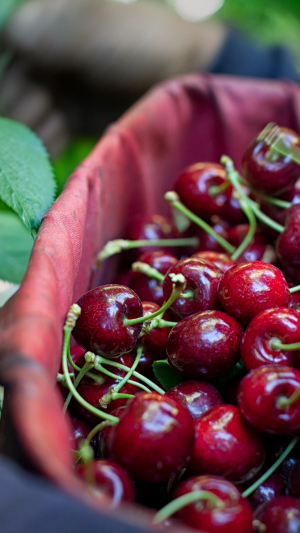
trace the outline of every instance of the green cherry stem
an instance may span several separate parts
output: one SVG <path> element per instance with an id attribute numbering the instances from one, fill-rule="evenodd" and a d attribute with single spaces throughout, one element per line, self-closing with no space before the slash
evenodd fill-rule
<path id="1" fill-rule="evenodd" d="M 169 274 L 171 278 L 173 283 L 172 288 L 172 292 L 168 300 L 164 303 L 160 309 L 153 313 L 142 316 L 134 319 L 130 319 L 124 318 L 123 322 L 126 327 L 141 323 L 152 319 L 162 314 L 170 307 L 177 297 L 181 296 L 182 292 L 185 290 L 186 284 L 186 280 L 182 274 L 176 274 L 172 273 Z"/>
<path id="2" fill-rule="evenodd" d="M 281 343 L 280 340 L 274 337 L 269 340 L 269 345 L 272 350 L 285 350 L 289 351 L 300 350 L 300 342 L 295 343 L 285 344 Z"/>
<path id="3" fill-rule="evenodd" d="M 267 196 L 256 189 L 246 184 L 245 184 L 250 190 L 252 192 L 258 197 L 267 203 L 269 203 L 276 206 L 284 209 L 288 209 L 292 205 L 291 203 L 281 199 L 274 197 Z"/>
<path id="4" fill-rule="evenodd" d="M 163 522 L 168 518 L 177 512 L 181 509 L 190 504 L 202 500 L 206 500 L 210 503 L 212 507 L 219 508 L 223 508 L 225 504 L 223 500 L 213 493 L 209 491 L 203 490 L 197 490 L 183 495 L 170 502 L 156 513 L 153 519 L 153 524 L 157 525 Z"/>
<path id="5" fill-rule="evenodd" d="M 300 290 L 300 285 L 296 285 L 298 286 L 295 286 L 289 289 L 289 292 L 292 294 Z"/>
<path id="6" fill-rule="evenodd" d="M 242 493 L 242 497 L 246 498 L 251 494 L 267 479 L 271 476 L 271 475 L 280 465 L 289 454 L 298 442 L 299 441 L 299 437 L 294 437 L 290 443 L 284 451 L 272 466 L 254 483 L 247 489 Z"/>
<path id="7" fill-rule="evenodd" d="M 175 208 L 210 235 L 231 255 L 235 250 L 233 246 L 220 235 L 213 230 L 205 221 L 196 215 L 185 206 L 180 200 L 178 194 L 174 191 L 170 191 L 165 194 L 164 198 Z"/>
<path id="8" fill-rule="evenodd" d="M 157 280 L 162 282 L 164 280 L 165 276 L 160 272 L 156 269 L 152 267 L 147 263 L 145 263 L 141 261 L 137 261 L 133 263 L 132 262 L 131 269 L 135 272 L 142 273 L 149 277 Z"/>
<path id="9" fill-rule="evenodd" d="M 83 455 L 83 450 L 84 450 L 88 447 L 90 447 L 90 443 L 94 436 L 106 427 L 114 425 L 108 420 L 106 420 L 96 425 L 90 432 L 86 438 L 81 444 L 80 446 L 80 450 L 79 450 L 75 452 L 77 457 L 76 462 L 80 461 Z"/>
<path id="10" fill-rule="evenodd" d="M 211 186 L 209 189 L 209 194 L 212 196 L 216 196 L 221 193 L 225 191 L 227 191 L 226 190 L 230 184 L 230 182 L 231 181 L 227 180 L 222 183 L 223 184 Z"/>
<path id="11" fill-rule="evenodd" d="M 127 371 L 131 368 L 127 366 L 120 363 L 115 362 L 112 360 L 107 359 L 101 356 L 97 356 L 89 351 L 89 361 L 94 363 L 94 367 L 98 370 L 98 365 L 101 372 L 101 364 L 109 365 Z M 149 379 L 134 370 L 133 375 L 141 381 L 147 384 L 151 388 L 160 394 L 165 394 L 165 391 L 159 387 Z M 137 383 L 133 382 L 133 384 L 138 385 Z"/>
<path id="12" fill-rule="evenodd" d="M 245 251 L 247 247 L 251 242 L 254 236 L 256 229 L 257 224 L 256 219 L 250 206 L 248 198 L 239 182 L 240 177 L 234 166 L 233 161 L 227 156 L 221 156 L 221 164 L 223 164 L 225 168 L 228 179 L 231 183 L 234 189 L 236 190 L 240 197 L 240 202 L 242 209 L 246 215 L 248 219 L 249 223 L 249 229 L 247 234 L 243 241 L 236 250 L 232 253 L 231 258 L 235 261 Z"/>
<path id="13" fill-rule="evenodd" d="M 129 399 L 134 397 L 134 395 L 133 394 L 121 393 L 113 393 L 112 396 L 112 400 L 125 399 Z"/>
<path id="14" fill-rule="evenodd" d="M 249 198 L 249 202 L 253 211 L 257 217 L 258 218 L 268 226 L 280 233 L 284 232 L 285 227 L 275 221 L 263 213 L 256 202 L 250 199 Z"/>
<path id="15" fill-rule="evenodd" d="M 101 418 L 109 420 L 115 424 L 120 420 L 118 418 L 103 412 L 97 409 L 92 406 L 87 402 L 82 397 L 77 391 L 73 384 L 68 371 L 68 359 L 67 355 L 69 350 L 70 340 L 71 333 L 76 323 L 76 321 L 81 311 L 80 307 L 76 304 L 74 304 L 70 307 L 63 330 L 64 332 L 63 346 L 62 361 L 62 365 L 63 371 L 67 386 L 72 393 L 74 397 L 81 405 L 92 413 Z"/>
<path id="16" fill-rule="evenodd" d="M 97 260 L 98 267 L 106 259 L 125 250 L 134 249 L 132 248 L 159 246 L 166 247 L 189 246 L 196 246 L 199 242 L 198 238 L 193 237 L 189 238 L 163 239 L 158 239 L 150 240 L 146 239 L 142 240 L 130 241 L 131 240 L 118 239 L 110 241 L 105 245 L 98 255 Z"/>
<path id="17" fill-rule="evenodd" d="M 161 328 L 166 327 L 171 327 L 171 328 L 177 325 L 178 322 L 168 321 L 161 319 L 155 324 L 155 327 Z"/>
<path id="18" fill-rule="evenodd" d="M 81 370 L 81 368 L 73 362 L 72 357 L 71 359 L 70 349 L 68 349 L 67 357 L 68 359 L 69 364 L 78 372 L 82 371 Z M 88 372 L 86 375 L 97 383 L 101 382 L 101 375 L 100 377 L 92 373 Z"/>
<path id="19" fill-rule="evenodd" d="M 77 389 L 77 387 L 81 380 L 93 366 L 93 365 L 89 363 L 85 363 L 84 365 L 78 374 L 74 382 L 74 388 Z M 64 404 L 63 411 L 66 412 L 73 395 L 71 389 L 66 399 Z"/>

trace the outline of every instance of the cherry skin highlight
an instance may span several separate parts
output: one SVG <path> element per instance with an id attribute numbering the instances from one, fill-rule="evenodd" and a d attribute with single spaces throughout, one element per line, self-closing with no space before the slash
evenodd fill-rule
<path id="1" fill-rule="evenodd" d="M 255 513 L 255 518 L 261 522 L 265 527 L 262 529 L 263 533 L 298 533 L 300 530 L 300 500 L 289 496 L 282 496 L 274 498 L 272 501 L 266 503 L 259 507 Z"/>
<path id="2" fill-rule="evenodd" d="M 175 399 L 185 406 L 195 421 L 198 420 L 201 416 L 214 406 L 223 404 L 224 401 L 219 391 L 211 384 L 205 381 L 187 380 L 170 389 L 166 392 L 166 396 L 170 397 Z"/>
<path id="3" fill-rule="evenodd" d="M 219 299 L 224 310 L 230 315 L 240 322 L 245 324 L 249 323 L 256 314 L 266 309 L 278 307 L 289 307 L 290 298 L 289 287 L 283 275 L 277 267 L 260 261 L 254 261 L 237 265 L 229 269 L 223 276 L 220 282 L 218 291 Z"/>
<path id="4" fill-rule="evenodd" d="M 230 405 L 220 405 L 211 409 L 198 420 L 195 423 L 195 443 L 191 461 L 188 466 L 189 472 L 193 475 L 210 474 L 223 476 L 234 482 L 242 483 L 253 477 L 261 468 L 265 459 L 265 450 L 261 439 L 257 433 L 243 417 L 238 407 Z"/>
<path id="5" fill-rule="evenodd" d="M 241 381 L 238 394 L 238 401 L 241 411 L 250 424 L 261 431 L 269 433 L 290 434 L 300 434 L 300 401 L 299 397 L 294 403 L 285 407 L 280 407 L 280 399 L 285 398 L 290 398 L 293 393 L 300 387 L 300 371 L 291 367 L 279 365 L 265 365 L 257 368 L 249 372 Z"/>
<path id="6" fill-rule="evenodd" d="M 227 254 L 208 250 L 206 251 L 195 252 L 192 256 L 193 257 L 203 259 L 212 263 L 216 265 L 223 273 L 236 264 L 236 262 L 231 259 Z"/>
<path id="7" fill-rule="evenodd" d="M 188 377 L 212 379 L 225 375 L 237 362 L 240 358 L 239 351 L 242 334 L 242 329 L 239 323 L 228 315 L 220 311 L 207 311 L 202 313 L 197 313 L 180 321 L 171 331 L 167 343 L 167 357 L 170 365 L 176 370 Z"/>
<path id="8" fill-rule="evenodd" d="M 243 336 L 241 344 L 241 357 L 247 370 L 251 370 L 260 366 L 268 364 L 278 364 L 299 367 L 299 350 L 294 351 L 279 349 L 272 349 L 270 341 L 275 338 L 283 344 L 289 344 L 298 342 L 300 338 L 300 314 L 289 308 L 279 308 L 269 309 L 256 315 L 250 323 Z"/>
<path id="9" fill-rule="evenodd" d="M 155 393 L 138 393 L 127 405 L 118 423 L 111 431 L 109 437 L 109 446 L 112 457 L 129 472 L 133 478 L 156 483 L 168 480 L 171 475 L 181 470 L 186 464 L 192 451 L 194 440 L 194 425 L 192 417 L 184 407 L 174 399 Z"/>
<path id="10" fill-rule="evenodd" d="M 176 513 L 177 517 L 190 527 L 211 533 L 251 533 L 252 529 L 252 519 L 253 519 L 251 507 L 241 495 L 239 489 L 228 480 L 218 476 L 210 475 L 204 475 L 191 478 L 181 484 L 174 494 L 174 499 L 188 493 L 201 490 L 208 491 L 215 495 L 222 500 L 224 506 L 220 507 L 214 507 L 212 502 L 205 500 L 200 500 L 184 507 Z"/>
<path id="11" fill-rule="evenodd" d="M 257 229 L 251 242 L 246 248 L 236 261 L 238 263 L 254 261 L 259 261 L 263 258 L 268 242 L 266 238 L 261 231 Z M 249 224 L 242 224 L 231 228 L 228 233 L 228 241 L 237 248 L 244 240 L 249 230 Z"/>
<path id="12" fill-rule="evenodd" d="M 101 286 L 91 290 L 81 297 L 77 302 L 81 309 L 81 313 L 72 332 L 73 336 L 77 343 L 90 352 L 110 358 L 115 358 L 131 350 L 137 341 L 143 324 L 138 324 L 126 327 L 124 324 L 124 318 L 130 319 L 137 318 L 142 316 L 142 304 L 136 293 L 127 287 L 119 285 L 110 284 Z"/>

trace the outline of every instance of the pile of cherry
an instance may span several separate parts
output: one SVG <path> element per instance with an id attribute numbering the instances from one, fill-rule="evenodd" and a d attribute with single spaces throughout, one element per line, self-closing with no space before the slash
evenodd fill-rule
<path id="1" fill-rule="evenodd" d="M 184 170 L 175 182 L 174 190 L 166 194 L 177 224 L 159 215 L 132 221 L 128 230 L 129 239 L 109 243 L 100 254 L 100 262 L 115 253 L 123 253 L 125 265 L 134 258 L 129 269 L 120 273 L 121 282 L 98 287 L 85 294 L 71 308 L 65 325 L 61 388 L 69 392 L 66 403 L 73 420 L 72 448 L 76 449 L 77 471 L 94 491 L 96 487 L 109 498 L 112 508 L 123 501 L 135 501 L 157 510 L 152 523 L 172 524 L 173 518 L 205 532 L 236 533 L 295 533 L 300 532 L 300 362 L 300 271 L 300 138 L 294 131 L 270 125 L 247 148 L 243 160 L 243 178 L 239 175 L 228 156 L 221 157 L 221 163 L 197 163 Z M 69 350 L 70 332 L 78 345 Z"/>

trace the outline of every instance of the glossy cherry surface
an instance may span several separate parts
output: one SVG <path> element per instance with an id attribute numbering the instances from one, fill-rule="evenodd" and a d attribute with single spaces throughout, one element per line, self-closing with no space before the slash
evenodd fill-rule
<path id="1" fill-rule="evenodd" d="M 238 397 L 239 406 L 244 416 L 254 427 L 263 432 L 285 434 L 299 434 L 300 430 L 300 399 L 296 400 L 293 404 L 285 407 L 280 407 L 279 402 L 280 398 L 290 398 L 294 391 L 300 387 L 300 371 L 291 367 L 279 365 L 265 365 L 251 371 L 242 379 L 239 390 Z"/>
<path id="2" fill-rule="evenodd" d="M 178 472 L 185 466 L 192 451 L 194 440 L 194 425 L 192 417 L 184 407 L 174 399 L 155 393 L 139 393 L 129 403 L 121 416 L 120 421 L 112 430 L 109 437 L 109 443 L 112 457 L 127 470 L 132 477 L 149 482 L 159 482 L 168 480 L 171 474 Z"/>
<path id="3" fill-rule="evenodd" d="M 164 299 L 162 285 L 162 281 L 157 280 L 142 273 L 130 270 L 129 279 L 129 287 L 133 289 L 137 293 L 141 300 L 154 302 L 161 306 Z M 156 250 L 152 252 L 146 252 L 138 257 L 137 261 L 146 263 L 157 270 L 164 276 L 169 268 L 178 261 L 177 257 L 169 252 L 161 250 Z"/>
<path id="4" fill-rule="evenodd" d="M 223 252 L 224 250 L 222 246 L 218 243 L 216 239 L 204 230 L 200 229 L 197 235 L 199 239 L 199 244 L 196 251 L 205 251 L 209 250 L 217 252 Z M 219 235 L 228 241 L 230 226 L 227 222 L 216 215 L 213 215 L 210 220 L 210 225 L 213 230 Z"/>
<path id="5" fill-rule="evenodd" d="M 300 264 L 300 203 L 292 206 L 287 210 L 287 214 L 285 224 L 285 230 L 280 235 L 277 241 L 276 250 L 278 256 L 282 262 L 284 267 L 286 266 L 290 269 L 294 269 L 299 270 Z M 291 278 L 291 280 L 297 283 L 297 279 L 290 275 Z M 288 271 L 291 275 L 292 270 Z"/>
<path id="6" fill-rule="evenodd" d="M 167 391 L 165 395 L 175 399 L 185 406 L 195 421 L 198 420 L 201 416 L 214 406 L 223 404 L 224 401 L 219 391 L 211 384 L 205 381 L 187 380 L 172 388 Z"/>
<path id="7" fill-rule="evenodd" d="M 263 258 L 268 242 L 266 238 L 261 231 L 257 229 L 251 242 L 244 251 L 238 258 L 236 262 L 240 263 L 244 262 L 255 261 L 259 261 Z M 228 233 L 228 241 L 237 248 L 244 240 L 249 230 L 249 224 L 241 224 L 230 229 Z"/>
<path id="8" fill-rule="evenodd" d="M 300 460 L 299 460 L 295 462 L 295 463 L 292 467 L 289 475 L 288 484 L 291 495 L 292 495 L 298 498 L 300 497 Z"/>
<path id="9" fill-rule="evenodd" d="M 214 507 L 213 503 L 207 500 L 200 500 L 184 507 L 176 514 L 184 523 L 193 528 L 210 533 L 251 533 L 252 529 L 252 511 L 250 506 L 242 496 L 238 488 L 228 480 L 218 476 L 208 475 L 204 475 L 191 478 L 181 484 L 174 494 L 174 498 L 196 491 L 204 490 L 215 494 L 223 503 L 223 507 Z"/>
<path id="10" fill-rule="evenodd" d="M 255 139 L 249 146 L 246 151 L 243 158 L 243 172 L 246 179 L 252 186 L 262 192 L 271 194 L 280 192 L 285 190 L 295 183 L 299 176 L 299 166 L 291 160 L 290 156 L 282 156 L 270 148 L 264 140 L 259 140 Z M 283 140 L 287 147 L 292 146 L 300 146 L 299 137 L 295 132 L 287 128 L 280 127 L 280 132 Z"/>
<path id="11" fill-rule="evenodd" d="M 205 260 L 193 257 L 185 259 L 179 261 L 167 271 L 163 284 L 163 289 L 165 301 L 169 298 L 172 292 L 172 280 L 169 274 L 182 274 L 185 278 L 187 282 L 186 287 L 186 291 L 192 291 L 192 297 L 186 299 L 182 297 L 178 297 L 172 305 L 171 308 L 178 316 L 182 318 L 193 314 L 202 311 L 217 309 L 220 307 L 217 290 L 222 273 L 217 266 Z"/>
<path id="12" fill-rule="evenodd" d="M 223 273 L 236 264 L 236 262 L 231 259 L 227 254 L 213 251 L 206 250 L 208 251 L 202 251 L 196 252 L 191 256 L 209 261 L 217 266 Z"/>
<path id="13" fill-rule="evenodd" d="M 114 426 L 113 425 L 109 425 L 105 427 L 99 432 L 98 433 L 97 437 L 98 443 L 98 453 L 97 457 L 106 459 L 110 459 L 109 438 L 109 436 Z M 124 411 L 125 407 L 125 405 L 122 406 L 117 408 L 111 411 L 112 415 L 118 418 L 121 416 Z"/>
<path id="14" fill-rule="evenodd" d="M 81 465 L 76 468 L 77 473 L 80 477 L 89 481 L 89 475 L 91 478 L 91 482 L 94 481 L 95 487 L 99 489 L 112 499 L 112 507 L 117 507 L 122 502 L 133 502 L 135 497 L 135 493 L 133 484 L 127 472 L 121 466 L 114 462 L 109 460 L 96 460 L 89 464 Z"/>
<path id="15" fill-rule="evenodd" d="M 253 509 L 255 509 L 266 502 L 270 501 L 279 496 L 285 496 L 287 490 L 286 483 L 283 477 L 278 473 L 274 472 L 269 478 L 262 483 L 260 485 L 247 499 Z M 255 481 L 251 479 L 245 486 L 245 488 L 251 485 Z M 262 474 L 260 473 L 255 477 L 258 477 Z"/>
<path id="16" fill-rule="evenodd" d="M 193 212 L 202 218 L 208 219 L 213 215 L 220 215 L 224 205 L 231 195 L 232 187 L 230 186 L 224 191 L 216 195 L 212 195 L 212 187 L 219 186 L 223 184 L 227 179 L 226 173 L 224 167 L 216 163 L 210 163 L 204 162 L 192 165 L 183 171 L 178 178 L 175 183 L 174 189 L 180 197 L 181 202 Z"/>
<path id="17" fill-rule="evenodd" d="M 261 439 L 257 433 L 243 417 L 238 407 L 230 405 L 221 405 L 213 408 L 201 417 L 195 424 L 195 442 L 191 462 L 188 466 L 189 471 L 194 475 L 203 474 L 210 474 L 223 476 L 234 482 L 243 482 L 253 477 L 260 469 L 264 463 L 265 455 L 265 450 Z"/>
<path id="18" fill-rule="evenodd" d="M 170 218 L 158 214 L 154 214 L 150 216 L 141 216 L 132 218 L 129 223 L 127 229 L 127 239 L 132 240 L 144 240 L 167 239 L 179 238 L 179 234 L 174 224 Z M 132 255 L 136 257 L 145 252 L 164 249 L 163 247 L 151 246 L 142 247 L 131 250 Z M 167 251 L 172 253 L 176 253 L 176 248 L 166 247 Z"/>
<path id="19" fill-rule="evenodd" d="M 180 321 L 171 331 L 167 343 L 167 355 L 169 363 L 174 369 L 187 376 L 209 379 L 213 379 L 223 375 L 236 364 L 240 357 L 239 352 L 240 344 L 242 336 L 242 329 L 238 322 L 228 315 L 220 311 L 207 311 L 202 313 L 197 313 Z"/>
<path id="20" fill-rule="evenodd" d="M 80 445 L 84 442 L 91 430 L 91 427 L 78 417 L 72 417 L 72 432 L 70 436 L 71 443 L 72 449 L 79 450 Z M 95 436 L 90 443 L 95 452 L 97 448 L 97 439 Z"/>
<path id="21" fill-rule="evenodd" d="M 263 533 L 300 533 L 300 500 L 289 496 L 281 496 L 275 498 L 271 501 L 264 504 L 258 508 L 255 514 L 255 518 L 261 522 L 265 526 L 260 529 Z"/>
<path id="22" fill-rule="evenodd" d="M 245 324 L 249 323 L 255 315 L 264 310 L 275 307 L 289 307 L 290 298 L 289 287 L 283 275 L 277 267 L 260 261 L 254 261 L 240 264 L 229 269 L 223 276 L 220 282 L 218 292 L 220 301 L 225 311 L 239 321 Z"/>
<path id="23" fill-rule="evenodd" d="M 299 350 L 294 351 L 278 349 L 273 349 L 270 343 L 271 339 L 277 339 L 283 344 L 297 343 L 300 339 L 300 314 L 289 308 L 281 308 L 279 307 L 263 311 L 254 317 L 250 323 L 243 336 L 241 344 L 241 357 L 247 370 L 250 370 L 266 364 L 281 364 L 291 366 L 299 367 Z"/>
<path id="24" fill-rule="evenodd" d="M 137 341 L 143 324 L 138 324 L 130 326 L 125 326 L 124 321 L 125 318 L 130 319 L 141 317 L 143 313 L 141 301 L 134 291 L 125 286 L 109 284 L 101 286 L 91 290 L 81 297 L 77 302 L 81 309 L 81 313 L 77 321 L 72 333 L 77 343 L 86 349 L 99 355 L 103 355 L 110 358 L 115 358 L 131 350 Z"/>

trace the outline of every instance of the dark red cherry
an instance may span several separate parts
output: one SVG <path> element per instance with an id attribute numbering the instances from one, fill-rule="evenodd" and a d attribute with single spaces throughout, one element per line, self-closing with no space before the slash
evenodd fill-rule
<path id="1" fill-rule="evenodd" d="M 86 479 L 89 484 L 89 480 L 94 488 L 99 488 L 101 492 L 112 499 L 111 503 L 113 508 L 117 507 L 122 502 L 133 502 L 135 498 L 135 493 L 133 483 L 128 474 L 121 466 L 114 462 L 109 460 L 96 460 L 91 463 L 78 466 L 76 469 L 77 473 L 82 479 Z M 94 480 L 94 486 L 92 483 Z"/>
<path id="2" fill-rule="evenodd" d="M 137 341 L 143 324 L 138 324 L 130 326 L 125 326 L 124 319 L 130 319 L 137 318 L 142 316 L 142 304 L 136 293 L 127 287 L 119 285 L 110 284 L 101 286 L 91 290 L 81 297 L 77 302 L 81 309 L 81 313 L 72 332 L 73 336 L 78 343 L 87 350 L 91 351 L 96 354 L 111 358 L 117 357 L 131 350 Z"/>
<path id="3" fill-rule="evenodd" d="M 265 253 L 268 242 L 266 238 L 261 231 L 257 229 L 251 242 L 247 247 L 244 252 L 240 255 L 236 261 L 239 263 L 243 262 L 258 261 L 262 260 Z M 249 228 L 249 224 L 241 224 L 230 229 L 228 233 L 228 241 L 237 248 L 244 240 L 248 232 Z"/>
<path id="4" fill-rule="evenodd" d="M 97 437 L 98 443 L 98 456 L 96 456 L 100 458 L 109 459 L 110 457 L 110 453 L 108 441 L 109 441 L 109 435 L 113 428 L 113 425 L 109 425 L 105 427 L 98 433 Z M 124 411 L 125 407 L 125 405 L 122 406 L 117 408 L 111 411 L 111 415 L 115 416 L 115 417 L 119 418 Z"/>
<path id="5" fill-rule="evenodd" d="M 222 210 L 222 217 L 227 221 L 233 226 L 241 224 L 247 223 L 247 218 L 244 212 L 241 207 L 240 198 L 239 193 L 234 189 L 233 189 L 230 197 L 225 203 Z M 242 186 L 243 190 L 248 197 L 250 191 L 245 187 Z"/>
<path id="6" fill-rule="evenodd" d="M 213 194 L 213 187 L 221 185 L 227 181 L 227 177 L 224 167 L 216 163 L 209 163 L 205 162 L 193 164 L 182 172 L 175 183 L 174 189 L 180 197 L 181 202 L 193 212 L 202 218 L 209 220 L 211 216 L 221 214 L 224 205 L 231 195 L 232 187 L 230 186 L 224 191 L 216 195 Z"/>
<path id="7" fill-rule="evenodd" d="M 132 218 L 129 223 L 127 229 L 127 239 L 132 240 L 144 240 L 167 239 L 179 238 L 179 233 L 171 219 L 158 214 L 155 214 L 147 217 L 141 216 Z M 162 247 L 154 246 L 141 247 L 130 251 L 137 257 L 144 252 L 152 252 L 150 251 L 165 249 Z M 167 247 L 167 252 L 176 253 L 176 248 Z"/>
<path id="8" fill-rule="evenodd" d="M 201 416 L 214 406 L 223 404 L 224 401 L 219 391 L 211 384 L 205 381 L 187 380 L 170 389 L 166 393 L 165 395 L 175 399 L 185 406 L 195 421 L 198 420 Z"/>
<path id="9" fill-rule="evenodd" d="M 255 139 L 249 146 L 246 151 L 243 158 L 243 172 L 245 177 L 251 186 L 262 192 L 269 194 L 276 194 L 282 192 L 293 185 L 299 177 L 299 166 L 291 160 L 290 156 L 283 156 L 274 150 L 263 140 L 259 140 Z M 282 136 L 282 140 L 287 147 L 294 146 L 300 146 L 300 140 L 298 135 L 294 131 L 283 127 L 279 129 Z"/>
<path id="10" fill-rule="evenodd" d="M 218 292 L 220 301 L 225 311 L 239 321 L 245 324 L 249 323 L 255 315 L 264 310 L 275 307 L 289 307 L 290 298 L 289 287 L 283 275 L 277 267 L 260 261 L 255 261 L 239 264 L 229 269 L 223 276 L 220 282 Z"/>
<path id="11" fill-rule="evenodd" d="M 278 364 L 299 367 L 299 350 L 292 351 L 272 348 L 271 340 L 276 339 L 285 344 L 289 344 L 298 342 L 300 338 L 300 314 L 289 308 L 283 308 L 279 307 L 266 310 L 256 315 L 250 323 L 243 336 L 241 344 L 241 357 L 247 370 L 250 370 L 266 364 Z"/>
<path id="12" fill-rule="evenodd" d="M 129 282 L 129 286 L 137 293 L 141 300 L 154 302 L 161 306 L 164 299 L 162 286 L 162 282 L 153 278 L 151 278 L 142 273 L 130 270 Z M 169 268 L 179 260 L 171 253 L 161 250 L 157 250 L 152 252 L 146 252 L 138 257 L 138 261 L 146 263 L 157 270 L 164 276 Z"/>
<path id="13" fill-rule="evenodd" d="M 261 526 L 258 526 L 258 533 L 300 533 L 300 500 L 289 496 L 279 496 L 259 507 L 255 513 L 255 519 L 261 522 Z"/>
<path id="14" fill-rule="evenodd" d="M 292 206 L 287 210 L 287 214 L 285 224 L 285 230 L 280 235 L 277 241 L 276 250 L 278 256 L 282 262 L 284 270 L 286 266 L 290 269 L 294 269 L 299 270 L 300 264 L 300 203 Z M 294 281 L 293 277 L 290 274 L 291 281 Z M 297 280 L 295 280 L 296 284 Z"/>
<path id="15" fill-rule="evenodd" d="M 103 375 L 103 382 L 99 384 L 89 377 L 84 376 L 76 388 L 78 392 L 89 404 L 98 409 L 103 410 L 99 402 L 102 397 L 110 392 L 111 390 L 119 381 L 110 377 Z M 99 423 L 99 418 L 84 407 L 79 403 L 77 403 L 78 410 L 81 416 L 91 424 L 95 425 Z M 121 398 L 110 402 L 106 407 L 105 412 L 109 413 L 113 410 L 126 404 L 128 400 L 127 398 Z M 125 394 L 136 394 L 140 389 L 131 384 L 127 383 L 118 392 Z M 118 360 L 122 364 L 131 367 L 133 363 L 133 359 L 128 355 L 124 355 Z M 123 377 L 126 375 L 126 371 L 116 368 L 109 367 L 108 369 L 118 376 Z M 130 380 L 137 380 L 133 375 Z"/>
<path id="16" fill-rule="evenodd" d="M 264 503 L 272 500 L 276 497 L 286 495 L 286 485 L 285 481 L 282 476 L 278 472 L 274 472 L 271 476 L 259 485 L 259 486 L 247 499 L 251 505 L 252 508 L 255 509 Z M 244 488 L 246 488 L 252 484 L 254 481 L 253 479 L 246 484 Z M 258 477 L 262 474 L 260 473 L 256 476 Z"/>
<path id="17" fill-rule="evenodd" d="M 208 250 L 218 252 L 223 252 L 224 250 L 222 246 L 217 242 L 215 238 L 205 231 L 200 228 L 197 235 L 199 239 L 199 244 L 195 251 L 206 251 Z M 210 225 L 213 230 L 219 235 L 228 241 L 230 226 L 225 220 L 222 220 L 219 216 L 215 215 L 210 218 Z"/>
<path id="18" fill-rule="evenodd" d="M 211 409 L 197 421 L 195 423 L 195 443 L 191 461 L 187 467 L 192 475 L 210 474 L 223 476 L 235 482 L 243 482 L 253 477 L 261 468 L 264 462 L 265 456 L 265 451 L 263 443 L 257 433 L 243 417 L 238 407 L 230 405 L 220 405 Z"/>
<path id="19" fill-rule="evenodd" d="M 171 274 L 182 274 L 185 278 L 187 282 L 186 286 L 186 290 L 191 292 L 192 296 L 187 299 L 179 296 L 172 305 L 171 308 L 180 318 L 188 316 L 198 312 L 220 308 L 217 291 L 222 272 L 215 265 L 202 259 L 194 258 L 188 258 L 179 261 L 167 271 L 163 284 L 163 289 L 165 301 L 169 298 L 172 292 L 172 287 L 173 283 Z"/>
<path id="20" fill-rule="evenodd" d="M 187 376 L 197 378 L 213 379 L 224 375 L 236 364 L 240 357 L 239 352 L 240 344 L 242 336 L 242 329 L 238 322 L 226 314 L 220 311 L 208 311 L 195 314 L 182 320 L 171 330 L 167 344 L 167 355 L 169 363 L 174 369 Z"/>
<path id="21" fill-rule="evenodd" d="M 72 417 L 72 432 L 70 436 L 72 444 L 71 443 L 72 449 L 79 450 L 80 444 L 82 444 L 85 440 L 91 431 L 91 427 L 78 417 Z M 96 453 L 97 447 L 97 439 L 95 436 L 90 443 Z"/>
<path id="22" fill-rule="evenodd" d="M 171 475 L 181 470 L 186 464 L 192 451 L 194 440 L 194 425 L 192 417 L 184 407 L 174 399 L 155 393 L 139 393 L 129 403 L 120 418 L 120 422 L 112 430 L 109 437 L 109 443 L 112 457 L 129 472 L 132 477 L 149 482 L 160 482 L 168 480 Z"/>
<path id="23" fill-rule="evenodd" d="M 227 254 L 206 250 L 208 251 L 203 251 L 197 252 L 191 256 L 202 259 L 209 261 L 217 266 L 223 273 L 236 264 L 236 262 L 231 259 Z"/>
<path id="24" fill-rule="evenodd" d="M 288 481 L 289 490 L 291 494 L 292 495 L 298 498 L 300 497 L 300 462 L 299 458 L 292 467 L 290 473 Z"/>
<path id="25" fill-rule="evenodd" d="M 179 518 L 186 524 L 192 528 L 211 533 L 251 533 L 252 529 L 252 511 L 250 506 L 242 496 L 238 488 L 228 480 L 218 476 L 210 475 L 204 475 L 191 478 L 181 484 L 174 494 L 174 499 L 194 491 L 207 491 L 217 496 L 223 503 L 223 507 L 215 507 L 211 501 L 203 499 L 183 507 L 176 515 Z"/>
<path id="26" fill-rule="evenodd" d="M 285 434 L 300 433 L 300 398 L 290 405 L 284 407 L 279 403 L 283 399 L 290 398 L 293 393 L 300 387 L 300 371 L 291 367 L 279 365 L 265 365 L 257 368 L 251 371 L 242 379 L 239 390 L 238 397 L 239 406 L 244 416 L 254 427 L 263 432 Z"/>

